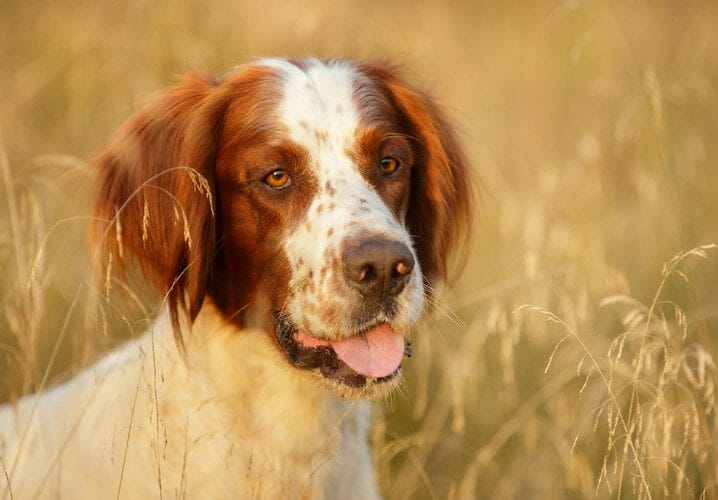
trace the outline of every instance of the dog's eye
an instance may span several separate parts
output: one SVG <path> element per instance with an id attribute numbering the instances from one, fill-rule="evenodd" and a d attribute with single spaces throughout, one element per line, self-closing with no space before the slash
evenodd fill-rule
<path id="1" fill-rule="evenodd" d="M 383 174 L 387 176 L 394 174 L 400 166 L 402 162 L 398 158 L 392 157 L 385 157 L 380 162 L 380 167 Z"/>
<path id="2" fill-rule="evenodd" d="M 287 171 L 282 169 L 275 169 L 264 178 L 264 182 L 269 186 L 274 189 L 280 190 L 288 187 L 291 183 L 291 178 Z"/>

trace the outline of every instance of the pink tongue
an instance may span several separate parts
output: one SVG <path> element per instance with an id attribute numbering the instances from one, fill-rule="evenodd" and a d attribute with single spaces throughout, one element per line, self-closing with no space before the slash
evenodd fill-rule
<path id="1" fill-rule="evenodd" d="M 381 324 L 361 334 L 358 334 L 342 340 L 330 342 L 312 338 L 302 332 L 297 332 L 299 340 L 307 347 L 315 347 L 321 345 L 330 345 L 342 361 L 357 373 L 370 377 L 384 377 L 390 375 L 396 371 L 400 364 L 404 353 L 404 339 L 386 324 Z"/>
<path id="2" fill-rule="evenodd" d="M 383 324 L 372 328 L 363 334 L 357 335 L 331 343 L 339 358 L 355 371 L 360 374 L 371 377 L 383 377 L 392 374 L 400 365 L 404 351 L 404 339 L 389 326 Z"/>

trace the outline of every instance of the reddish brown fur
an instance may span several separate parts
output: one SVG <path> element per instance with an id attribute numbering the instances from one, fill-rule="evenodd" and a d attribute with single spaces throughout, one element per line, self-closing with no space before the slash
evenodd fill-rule
<path id="1" fill-rule="evenodd" d="M 357 133 L 355 149 L 348 153 L 359 167 L 367 181 L 377 190 L 398 219 L 402 219 L 407 207 L 410 179 L 412 172 L 414 154 L 408 140 L 404 136 L 410 130 L 402 130 L 398 123 L 394 124 L 389 122 L 385 119 L 380 127 L 365 124 Z M 398 158 L 401 162 L 401 168 L 389 178 L 383 176 L 377 165 L 382 159 L 388 157 Z M 360 201 L 360 205 L 368 201 Z"/>
<path id="2" fill-rule="evenodd" d="M 179 310 L 186 310 L 190 320 L 196 318 L 206 293 L 210 295 L 225 316 L 243 327 L 246 308 L 261 301 L 264 313 L 282 307 L 288 294 L 289 262 L 279 249 L 281 238 L 306 209 L 318 187 L 305 148 L 288 141 L 274 114 L 281 84 L 274 69 L 246 65 L 221 82 L 199 76 L 189 76 L 130 119 L 97 157 L 98 188 L 92 232 L 96 243 L 122 272 L 132 255 L 161 294 L 165 292 L 175 327 L 179 326 Z M 468 223 L 472 198 L 467 164 L 455 137 L 440 112 L 426 96 L 405 86 L 390 69 L 361 64 L 359 68 L 368 78 L 358 85 L 356 102 L 361 112 L 361 127 L 350 156 L 399 219 L 405 214 L 425 277 L 429 280 L 445 277 L 447 256 L 458 240 L 460 229 Z M 290 196 L 280 192 L 262 191 L 261 179 L 277 164 L 287 168 L 300 180 Z M 398 157 L 403 169 L 389 180 L 378 178 L 377 163 L 384 156 Z M 191 176 L 200 174 L 212 196 Z M 115 239 L 115 227 L 122 227 L 122 241 Z M 184 219 L 192 241 L 186 240 Z M 335 203 L 329 203 L 326 210 L 334 210 Z M 328 181 L 326 191 L 335 191 Z M 324 311 L 331 316 L 342 311 Z"/>
<path id="3" fill-rule="evenodd" d="M 179 311 L 184 308 L 192 321 L 201 307 L 205 294 L 209 293 L 226 316 L 241 325 L 244 319 L 244 310 L 262 294 L 280 302 L 286 295 L 286 277 L 289 272 L 286 257 L 277 252 L 277 243 L 288 221 L 299 217 L 308 204 L 316 187 L 307 168 L 306 153 L 302 147 L 286 142 L 279 146 L 268 146 L 283 136 L 272 113 L 279 97 L 276 76 L 270 68 L 244 67 L 220 84 L 196 75 L 186 78 L 128 121 L 95 160 L 98 170 L 98 189 L 92 233 L 95 241 L 123 272 L 132 255 L 159 291 L 165 293 L 176 330 L 179 324 Z M 301 192 L 295 194 L 289 207 L 276 197 L 257 192 L 258 181 L 275 165 L 292 165 L 295 171 L 305 172 Z M 190 179 L 193 172 L 202 175 L 211 191 L 211 199 Z M 122 229 L 121 243 L 115 239 L 113 229 L 118 219 Z M 186 217 L 191 244 L 186 241 L 184 222 Z M 261 284 L 273 286 L 272 290 L 262 290 Z M 143 216 L 149 215 L 143 231 Z M 175 208 L 181 219 L 175 222 Z"/>
<path id="4" fill-rule="evenodd" d="M 159 290 L 165 291 L 175 325 L 178 321 L 178 308 L 183 307 L 193 319 L 201 307 L 208 275 L 211 271 L 211 257 L 215 241 L 215 225 L 207 222 L 213 220 L 213 206 L 205 193 L 200 192 L 191 178 L 195 172 L 203 177 L 211 187 L 214 183 L 214 153 L 228 100 L 211 79 L 194 75 L 186 78 L 128 121 L 95 160 L 98 171 L 97 194 L 94 211 L 95 219 L 91 229 L 94 241 L 105 250 L 105 256 L 112 256 L 119 270 L 125 270 L 127 255 L 135 255 L 145 274 Z M 118 242 L 112 230 L 119 224 L 122 228 L 122 239 Z M 191 246 L 185 239 L 185 219 L 191 240 Z M 175 212 L 179 213 L 180 221 L 175 220 Z"/>

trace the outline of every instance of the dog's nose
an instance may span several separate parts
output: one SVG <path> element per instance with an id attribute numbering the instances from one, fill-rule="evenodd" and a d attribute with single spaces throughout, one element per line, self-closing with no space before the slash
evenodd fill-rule
<path id="1" fill-rule="evenodd" d="M 343 257 L 343 270 L 346 282 L 366 297 L 375 301 L 380 302 L 389 296 L 396 296 L 403 290 L 411 275 L 415 262 L 412 253 L 408 247 L 400 242 L 382 239 L 363 239 L 348 242 L 345 247 Z"/>

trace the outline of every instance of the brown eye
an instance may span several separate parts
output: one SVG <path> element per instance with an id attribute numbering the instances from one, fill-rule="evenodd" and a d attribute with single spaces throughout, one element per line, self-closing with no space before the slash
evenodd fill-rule
<path id="1" fill-rule="evenodd" d="M 399 168 L 400 164 L 400 160 L 396 158 L 392 157 L 386 157 L 380 161 L 380 167 L 384 175 L 390 176 Z"/>
<path id="2" fill-rule="evenodd" d="M 291 183 L 291 178 L 286 170 L 280 169 L 276 169 L 269 174 L 263 179 L 266 184 L 274 189 L 280 190 L 288 187 Z"/>

